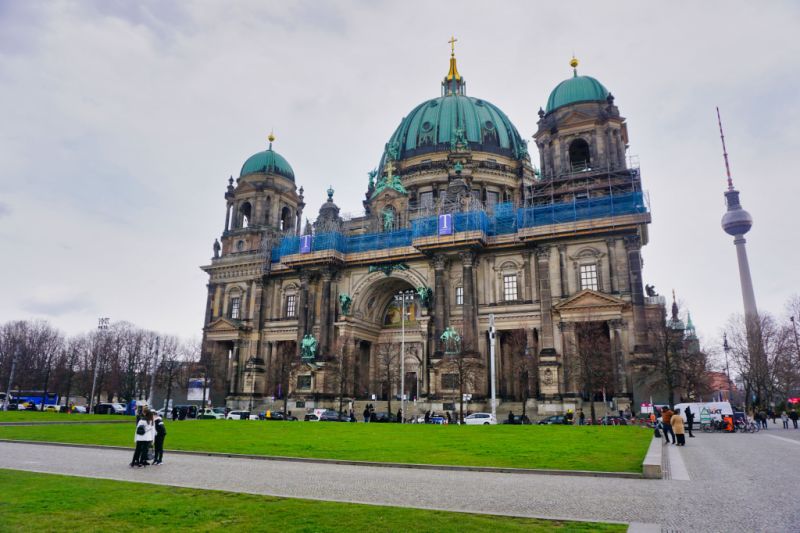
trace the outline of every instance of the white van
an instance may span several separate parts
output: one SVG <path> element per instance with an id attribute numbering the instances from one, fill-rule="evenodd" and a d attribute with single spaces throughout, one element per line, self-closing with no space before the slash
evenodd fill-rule
<path id="1" fill-rule="evenodd" d="M 681 418 L 686 422 L 685 408 L 688 406 L 694 415 L 694 422 L 699 424 L 700 420 L 700 416 L 703 409 L 707 409 L 710 416 L 715 419 L 721 419 L 724 415 L 729 415 L 733 416 L 733 410 L 729 402 L 696 402 L 692 403 L 686 403 L 676 404 L 674 411 L 680 414 Z"/>

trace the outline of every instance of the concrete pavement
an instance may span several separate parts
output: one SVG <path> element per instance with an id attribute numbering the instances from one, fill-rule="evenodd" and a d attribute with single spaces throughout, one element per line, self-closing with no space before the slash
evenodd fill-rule
<path id="1" fill-rule="evenodd" d="M 654 524 L 673 531 L 800 531 L 800 515 L 794 497 L 800 475 L 800 436 L 772 430 L 753 435 L 699 434 L 683 448 L 669 447 L 665 454 L 670 464 L 671 479 L 655 480 L 605 478 L 425 470 L 283 462 L 166 454 L 165 466 L 131 470 L 127 465 L 133 452 L 55 446 L 36 446 L 37 452 L 32 454 L 29 445 L 0 443 L 0 468 L 4 468 L 279 496 L 434 509 L 548 518 Z"/>

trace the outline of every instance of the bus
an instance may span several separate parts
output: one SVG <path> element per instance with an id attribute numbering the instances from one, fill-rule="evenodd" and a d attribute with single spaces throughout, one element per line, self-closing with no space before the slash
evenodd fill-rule
<path id="1" fill-rule="evenodd" d="M 42 405 L 57 405 L 59 402 L 59 397 L 57 393 L 53 392 L 48 392 L 45 398 L 44 395 L 44 391 L 28 390 L 21 390 L 19 391 L 11 391 L 9 402 L 18 405 L 25 402 L 34 404 L 38 410 L 42 410 Z"/>

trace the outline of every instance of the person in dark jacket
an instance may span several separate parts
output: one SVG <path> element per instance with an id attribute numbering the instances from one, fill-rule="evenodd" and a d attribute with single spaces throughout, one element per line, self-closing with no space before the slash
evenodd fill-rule
<path id="1" fill-rule="evenodd" d="M 694 413 L 691 411 L 690 406 L 687 406 L 684 411 L 686 416 L 686 428 L 688 432 L 689 437 L 693 438 L 694 436 L 692 430 L 694 419 Z"/>
<path id="2" fill-rule="evenodd" d="M 789 418 L 792 420 L 794 429 L 798 429 L 798 415 L 797 410 L 793 408 L 789 414 Z"/>
<path id="3" fill-rule="evenodd" d="M 154 456 L 153 465 L 159 465 L 163 464 L 163 447 L 165 438 L 167 433 L 165 425 L 160 415 L 156 414 L 154 420 L 155 427 L 154 450 Z"/>

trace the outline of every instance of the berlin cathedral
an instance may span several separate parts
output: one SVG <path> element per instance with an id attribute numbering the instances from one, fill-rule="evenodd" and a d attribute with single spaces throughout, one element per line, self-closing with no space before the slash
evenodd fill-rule
<path id="1" fill-rule="evenodd" d="M 285 400 L 290 408 L 328 407 L 353 402 L 397 400 L 402 392 L 420 410 L 441 410 L 468 393 L 474 409 L 487 405 L 490 394 L 490 342 L 494 345 L 497 396 L 501 406 L 547 415 L 581 407 L 587 402 L 606 400 L 620 410 L 646 398 L 638 358 L 649 351 L 647 319 L 664 299 L 643 291 L 641 247 L 647 243 L 651 218 L 638 169 L 628 156 L 628 128 L 612 93 L 598 79 L 580 74 L 574 57 L 569 77 L 554 87 L 539 115 L 534 151 L 503 111 L 487 100 L 468 94 L 453 49 L 439 95 L 413 107 L 388 139 L 376 169 L 368 174 L 361 217 L 342 217 L 330 188 L 317 213 L 308 213 L 305 192 L 287 159 L 270 147 L 246 159 L 237 178 L 230 177 L 225 195 L 225 226 L 210 263 L 201 268 L 209 275 L 202 353 L 214 370 L 211 379 L 212 399 L 234 408 L 266 409 Z"/>

